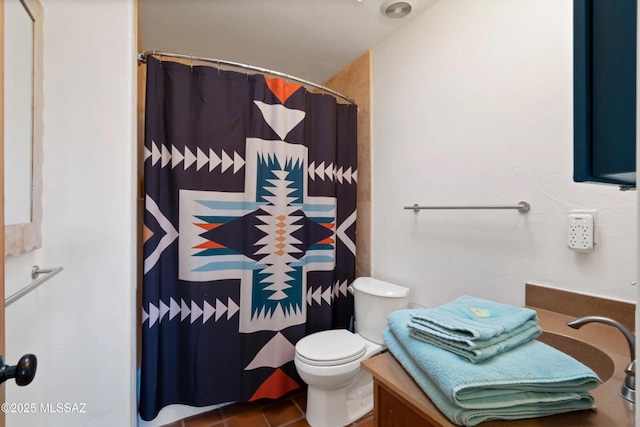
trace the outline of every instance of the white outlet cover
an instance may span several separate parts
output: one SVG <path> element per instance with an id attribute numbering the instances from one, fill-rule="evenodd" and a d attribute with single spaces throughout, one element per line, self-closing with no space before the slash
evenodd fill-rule
<path id="1" fill-rule="evenodd" d="M 568 248 L 578 252 L 591 252 L 594 248 L 594 236 L 595 232 L 594 221 L 594 216 L 586 213 L 572 213 L 568 215 L 567 236 L 567 244 Z"/>

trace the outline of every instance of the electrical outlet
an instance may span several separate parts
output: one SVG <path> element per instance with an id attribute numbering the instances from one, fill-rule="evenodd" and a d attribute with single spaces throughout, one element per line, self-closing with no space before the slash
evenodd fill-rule
<path id="1" fill-rule="evenodd" d="M 567 242 L 568 248 L 580 252 L 591 252 L 594 248 L 594 215 L 587 213 L 576 213 L 573 211 L 568 217 Z"/>

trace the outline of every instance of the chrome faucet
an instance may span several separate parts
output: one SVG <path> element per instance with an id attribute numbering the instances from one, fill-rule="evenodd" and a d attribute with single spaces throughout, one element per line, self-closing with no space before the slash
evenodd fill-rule
<path id="1" fill-rule="evenodd" d="M 585 324 L 595 322 L 609 325 L 615 327 L 621 331 L 626 338 L 630 351 L 631 361 L 625 369 L 625 379 L 619 391 L 620 395 L 625 399 L 635 404 L 635 336 L 622 324 L 612 319 L 599 316 L 586 316 L 566 323 L 567 325 L 575 329 L 578 329 Z"/>

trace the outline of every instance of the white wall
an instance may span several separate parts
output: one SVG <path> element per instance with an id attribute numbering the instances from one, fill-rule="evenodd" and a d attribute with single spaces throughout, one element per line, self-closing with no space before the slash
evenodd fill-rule
<path id="1" fill-rule="evenodd" d="M 37 376 L 31 385 L 20 389 L 12 381 L 7 383 L 7 402 L 37 404 L 36 414 L 7 414 L 7 426 L 132 426 L 136 419 L 134 322 L 135 268 L 135 160 L 135 33 L 134 0 L 109 1 L 41 0 L 44 8 L 44 138 L 43 249 L 6 260 L 6 295 L 10 294 L 30 283 L 30 268 L 34 263 L 44 267 L 64 266 L 64 271 L 8 308 L 6 314 L 6 361 L 14 364 L 23 353 L 34 352 L 39 362 Z M 86 403 L 85 413 L 42 413 L 40 403 Z"/>
<path id="2" fill-rule="evenodd" d="M 618 191 L 616 187 L 572 182 L 573 128 L 572 83 L 572 0 L 441 0 L 407 26 L 373 49 L 373 142 L 374 146 L 373 191 L 373 266 L 374 276 L 411 287 L 413 301 L 429 306 L 438 305 L 465 293 L 516 304 L 524 303 L 524 283 L 529 282 L 635 302 L 637 292 L 629 284 L 636 278 L 636 193 Z M 597 209 L 596 250 L 588 254 L 574 252 L 565 247 L 567 215 L 571 209 Z M 529 201 L 532 210 L 527 214 L 509 211 L 404 211 L 403 206 L 418 204 L 514 204 L 521 200 Z"/>

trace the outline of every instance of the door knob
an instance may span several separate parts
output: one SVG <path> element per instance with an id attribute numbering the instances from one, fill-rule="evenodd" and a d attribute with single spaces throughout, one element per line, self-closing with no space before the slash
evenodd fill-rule
<path id="1" fill-rule="evenodd" d="M 33 354 L 27 354 L 21 357 L 17 365 L 13 366 L 6 365 L 2 356 L 0 356 L 0 384 L 9 379 L 14 378 L 17 385 L 21 386 L 25 386 L 31 383 L 35 376 L 37 367 L 37 357 Z"/>

